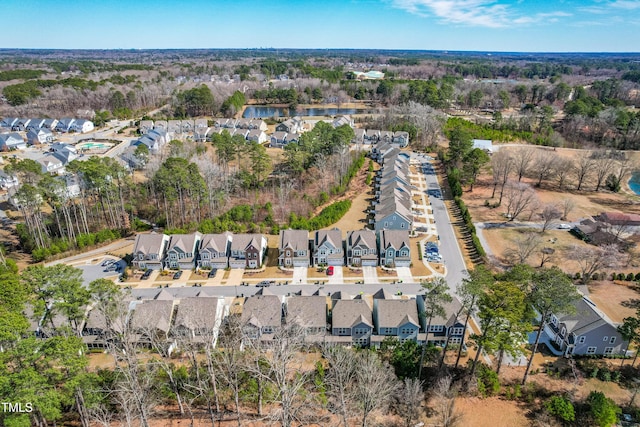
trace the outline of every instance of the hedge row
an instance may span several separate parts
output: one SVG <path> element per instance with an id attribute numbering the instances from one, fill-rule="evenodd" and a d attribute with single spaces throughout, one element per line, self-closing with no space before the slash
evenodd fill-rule
<path id="1" fill-rule="evenodd" d="M 472 221 L 471 216 L 468 209 L 465 204 L 460 197 L 456 196 L 454 200 L 459 209 L 460 209 L 461 215 L 465 223 L 471 234 L 472 243 L 478 254 L 483 258 L 486 254 L 479 240 L 476 233 L 476 229 Z"/>
<path id="2" fill-rule="evenodd" d="M 310 219 L 299 217 L 292 213 L 290 217 L 290 227 L 294 229 L 303 229 L 311 231 L 327 227 L 335 223 L 343 217 L 347 213 L 351 206 L 351 200 L 342 200 L 344 201 L 339 201 L 332 204 L 323 209 L 317 216 Z"/>

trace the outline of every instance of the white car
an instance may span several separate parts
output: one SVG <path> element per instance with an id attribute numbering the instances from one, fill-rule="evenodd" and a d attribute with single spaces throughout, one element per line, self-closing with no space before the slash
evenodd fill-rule
<path id="1" fill-rule="evenodd" d="M 564 223 L 560 223 L 557 228 L 559 229 L 566 230 L 573 228 L 572 225 Z"/>

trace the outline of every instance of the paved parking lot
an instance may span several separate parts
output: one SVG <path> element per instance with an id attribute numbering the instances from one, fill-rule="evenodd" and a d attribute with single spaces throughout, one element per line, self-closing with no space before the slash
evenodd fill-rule
<path id="1" fill-rule="evenodd" d="M 365 284 L 376 284 L 381 282 L 378 279 L 376 267 L 370 266 L 363 266 L 362 269 L 364 281 Z"/>

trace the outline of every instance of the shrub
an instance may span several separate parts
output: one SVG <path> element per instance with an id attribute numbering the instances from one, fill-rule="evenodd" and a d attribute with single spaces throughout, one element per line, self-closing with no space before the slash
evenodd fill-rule
<path id="1" fill-rule="evenodd" d="M 606 397 L 603 392 L 592 391 L 587 398 L 587 402 L 590 407 L 590 412 L 597 425 L 601 427 L 608 427 L 613 425 L 617 422 L 617 417 L 621 412 L 620 408 L 615 403 L 612 399 Z"/>
<path id="2" fill-rule="evenodd" d="M 569 400 L 564 397 L 560 396 L 553 396 L 545 403 L 545 407 L 550 414 L 555 417 L 564 422 L 570 422 L 575 421 L 575 410 L 573 404 Z"/>

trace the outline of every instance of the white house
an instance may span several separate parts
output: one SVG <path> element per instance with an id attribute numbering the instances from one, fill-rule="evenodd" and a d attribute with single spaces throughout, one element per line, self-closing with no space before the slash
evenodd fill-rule
<path id="1" fill-rule="evenodd" d="M 28 131 L 26 135 L 28 144 L 31 145 L 50 143 L 52 143 L 54 139 L 54 135 L 49 129 L 43 128 L 36 129 L 32 129 Z"/>
<path id="2" fill-rule="evenodd" d="M 24 140 L 20 134 L 13 132 L 15 133 L 0 134 L 0 151 L 21 150 L 26 149 L 26 144 Z"/>
<path id="3" fill-rule="evenodd" d="M 90 132 L 94 130 L 94 124 L 92 121 L 84 119 L 78 119 L 73 122 L 73 123 L 71 127 L 72 130 L 79 133 L 85 133 Z"/>

